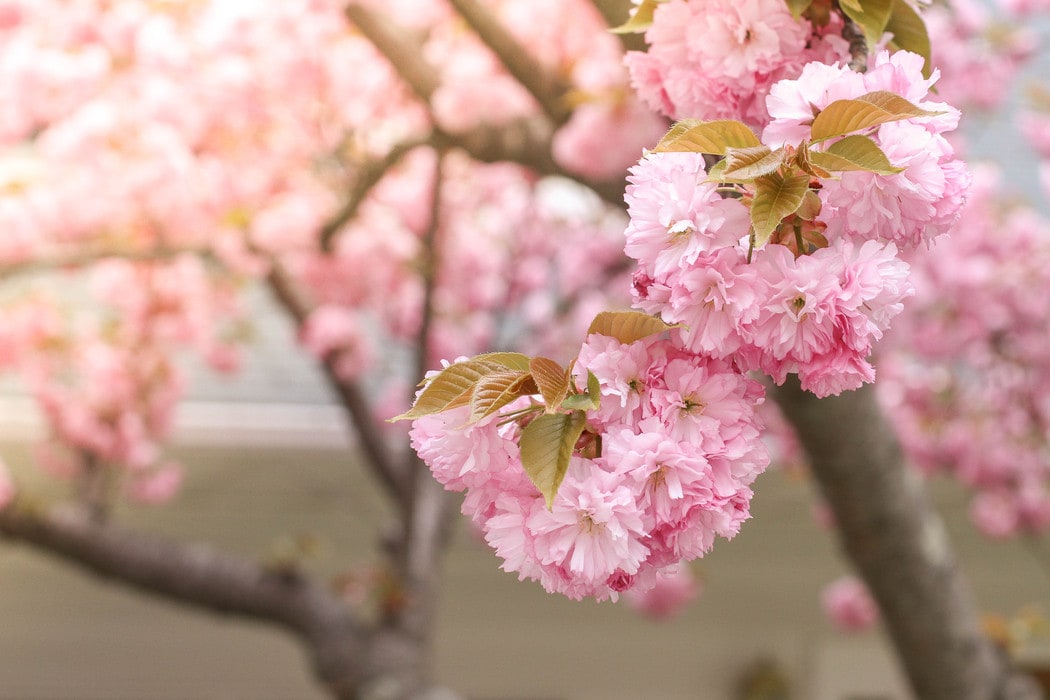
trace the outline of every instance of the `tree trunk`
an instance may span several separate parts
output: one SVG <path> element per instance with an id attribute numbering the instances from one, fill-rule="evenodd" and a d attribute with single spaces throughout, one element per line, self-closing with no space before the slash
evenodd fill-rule
<path id="1" fill-rule="evenodd" d="M 914 692 L 922 700 L 1033 700 L 1044 696 L 1029 677 L 1012 672 L 1004 657 L 980 631 L 970 591 L 957 567 L 942 522 L 926 500 L 920 477 L 905 465 L 900 443 L 877 405 L 873 385 L 822 400 L 802 391 L 794 375 L 771 393 L 796 431 L 810 461 L 812 471 L 835 517 L 842 547 L 869 587 L 882 612 L 883 619 Z"/>

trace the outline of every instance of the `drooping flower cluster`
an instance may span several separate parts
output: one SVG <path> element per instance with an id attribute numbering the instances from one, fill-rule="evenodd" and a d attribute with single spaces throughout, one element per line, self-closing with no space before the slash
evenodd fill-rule
<path id="1" fill-rule="evenodd" d="M 747 368 L 762 370 L 780 384 L 788 373 L 798 373 L 803 387 L 822 397 L 872 381 L 875 373 L 867 358 L 910 292 L 906 264 L 897 256 L 945 232 L 958 217 L 970 177 L 942 133 L 955 127 L 959 113 L 948 106 L 924 101 L 934 79 L 922 78 L 922 57 L 900 52 L 879 55 L 865 76 L 842 67 L 813 63 L 806 66 L 797 80 L 783 80 L 772 87 L 767 102 L 772 120 L 762 135 L 766 146 L 804 148 L 816 114 L 836 100 L 849 100 L 873 93 L 892 92 L 914 103 L 927 114 L 880 124 L 870 137 L 900 172 L 851 170 L 821 181 L 815 201 L 796 210 L 764 246 L 754 249 L 748 234 L 753 223 L 744 199 L 726 199 L 698 153 L 651 153 L 632 169 L 627 192 L 630 220 L 625 251 L 639 263 L 634 282 L 635 306 L 682 326 L 681 339 L 693 351 L 720 357 L 737 357 Z"/>
<path id="2" fill-rule="evenodd" d="M 537 397 L 523 397 L 482 421 L 466 426 L 471 408 L 466 406 L 416 419 L 411 432 L 412 444 L 445 488 L 467 491 L 463 508 L 504 562 L 503 569 L 540 581 L 547 590 L 578 599 L 588 595 L 603 601 L 629 589 L 653 587 L 661 570 L 704 555 L 718 536 L 731 538 L 748 516 L 752 482 L 768 463 L 754 410 L 762 398 L 762 388 L 727 361 L 695 355 L 662 338 L 652 337 L 626 344 L 605 335 L 591 334 L 575 365 L 576 383 L 587 384 L 589 372 L 600 385 L 599 407 L 586 411 L 586 427 L 575 444 L 565 477 L 549 507 L 523 467 L 518 445 L 523 430 L 517 418 L 537 405 Z"/>

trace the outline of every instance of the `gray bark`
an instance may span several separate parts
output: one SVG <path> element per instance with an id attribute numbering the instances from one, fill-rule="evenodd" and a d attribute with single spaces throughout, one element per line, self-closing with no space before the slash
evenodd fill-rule
<path id="1" fill-rule="evenodd" d="M 802 390 L 793 374 L 783 386 L 771 393 L 796 431 L 810 461 L 812 472 L 835 517 L 841 545 L 862 576 L 881 609 L 883 619 L 914 692 L 923 700 L 1032 700 L 1043 697 L 1030 678 L 1013 673 L 988 639 L 980 631 L 970 590 L 958 568 L 940 518 L 927 502 L 920 477 L 906 466 L 900 445 L 878 406 L 872 385 L 821 400 Z"/>

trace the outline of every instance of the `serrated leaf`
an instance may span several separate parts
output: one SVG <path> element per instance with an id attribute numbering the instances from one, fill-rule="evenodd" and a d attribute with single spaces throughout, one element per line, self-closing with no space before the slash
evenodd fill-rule
<path id="1" fill-rule="evenodd" d="M 621 34 L 632 33 L 641 33 L 647 30 L 652 23 L 656 7 L 666 0 L 643 0 L 630 15 L 627 21 L 623 24 L 609 30 L 613 33 Z"/>
<path id="2" fill-rule="evenodd" d="M 874 91 L 856 98 L 857 100 L 875 105 L 895 115 L 905 118 L 911 117 L 934 116 L 944 112 L 926 110 L 919 107 L 896 93 L 888 91 Z"/>
<path id="3" fill-rule="evenodd" d="M 921 109 L 904 98 L 889 92 L 876 91 L 855 99 L 836 100 L 823 109 L 814 119 L 811 129 L 811 139 L 814 143 L 865 129 L 885 123 L 915 117 L 932 116 L 938 113 Z"/>
<path id="4" fill-rule="evenodd" d="M 470 402 L 473 391 L 478 382 L 487 376 L 508 370 L 503 364 L 475 359 L 454 363 L 429 380 L 410 410 L 389 420 L 391 422 L 408 419 L 413 419 L 466 405 Z"/>
<path id="5" fill-rule="evenodd" d="M 880 41 L 883 34 L 886 30 L 887 24 L 890 17 L 893 0 L 862 0 L 858 2 L 840 2 L 840 6 L 844 13 L 860 27 L 864 34 L 869 47 L 873 47 Z"/>
<path id="6" fill-rule="evenodd" d="M 536 357 L 531 360 L 530 367 L 530 373 L 545 403 L 547 413 L 553 413 L 559 408 L 566 397 L 570 384 L 570 379 L 568 371 L 555 361 L 544 357 Z"/>
<path id="7" fill-rule="evenodd" d="M 470 416 L 466 424 L 476 423 L 491 415 L 507 404 L 523 396 L 528 396 L 537 393 L 537 387 L 528 373 L 509 371 L 497 373 L 481 378 L 473 388 L 470 399 Z"/>
<path id="8" fill-rule="evenodd" d="M 599 334 L 615 338 L 621 343 L 625 345 L 672 328 L 660 318 L 636 311 L 627 311 L 615 312 L 605 311 L 599 313 L 590 324 L 586 335 Z"/>
<path id="9" fill-rule="evenodd" d="M 866 171 L 884 175 L 896 174 L 905 170 L 892 165 L 887 156 L 872 139 L 861 135 L 852 135 L 835 142 L 824 151 L 814 151 L 810 153 L 810 158 L 821 167 L 831 171 Z"/>
<path id="10" fill-rule="evenodd" d="M 725 182 L 724 175 L 726 168 L 726 162 L 724 158 L 713 165 L 708 171 L 708 176 L 707 181 L 716 183 Z"/>
<path id="11" fill-rule="evenodd" d="M 818 194 L 811 189 L 807 189 L 803 199 L 803 202 L 795 213 L 801 219 L 805 221 L 814 221 L 819 214 L 822 208 L 822 203 Z"/>
<path id="12" fill-rule="evenodd" d="M 824 179 L 831 177 L 831 172 L 813 163 L 811 159 L 811 153 L 808 140 L 803 140 L 794 155 L 792 161 L 801 171 L 806 173 L 813 177 Z"/>
<path id="13" fill-rule="evenodd" d="M 525 426 L 520 437 L 519 444 L 522 464 L 531 481 L 544 496 L 548 511 L 566 474 L 577 441 L 586 425 L 586 415 L 581 411 L 574 411 L 569 414 L 562 413 L 541 415 Z"/>
<path id="14" fill-rule="evenodd" d="M 742 122 L 731 120 L 702 121 L 693 119 L 676 122 L 652 151 L 659 152 L 694 152 L 724 155 L 729 148 L 747 148 L 761 145 L 760 141 L 753 131 Z"/>
<path id="15" fill-rule="evenodd" d="M 751 204 L 751 219 L 755 234 L 755 247 L 760 248 L 768 241 L 770 236 L 784 218 L 795 212 L 802 204 L 809 185 L 809 174 L 799 172 L 786 174 L 775 173 L 759 178 L 755 181 L 755 194 Z"/>
<path id="16" fill-rule="evenodd" d="M 747 148 L 732 148 L 727 150 L 725 159 L 726 167 L 719 177 L 728 182 L 748 182 L 773 172 L 783 164 L 785 151 L 783 147 L 772 151 L 768 146 L 761 145 Z"/>
<path id="17" fill-rule="evenodd" d="M 921 56 L 925 59 L 923 71 L 924 77 L 929 78 L 932 72 L 930 39 L 924 22 L 921 17 L 911 5 L 905 0 L 893 0 L 891 11 L 885 30 L 893 35 L 893 39 L 889 43 L 890 49 L 910 51 Z"/>
<path id="18" fill-rule="evenodd" d="M 529 371 L 530 361 L 530 357 L 522 353 L 510 352 L 492 352 L 475 356 L 472 360 L 492 362 L 499 364 L 509 369 L 525 372 Z"/>
<path id="19" fill-rule="evenodd" d="M 795 20 L 799 20 L 804 12 L 809 8 L 813 1 L 814 0 L 786 0 L 787 6 Z"/>

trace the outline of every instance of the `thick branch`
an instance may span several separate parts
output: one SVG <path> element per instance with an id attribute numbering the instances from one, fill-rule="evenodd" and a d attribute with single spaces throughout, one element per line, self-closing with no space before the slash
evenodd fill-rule
<path id="1" fill-rule="evenodd" d="M 356 2 L 352 1 L 345 8 L 345 15 L 362 33 L 393 65 L 400 76 L 423 102 L 428 103 L 440 82 L 438 75 L 418 51 L 418 46 L 406 40 L 403 33 L 399 34 L 386 19 L 372 13 Z"/>
<path id="2" fill-rule="evenodd" d="M 900 444 L 879 410 L 872 386 L 822 400 L 802 391 L 793 375 L 785 385 L 772 392 L 810 457 L 812 471 L 835 516 L 844 549 L 862 575 L 881 608 L 886 624 L 916 695 L 924 700 L 1016 700 L 1042 697 L 1024 676 L 1011 676 L 1001 657 L 979 630 L 971 594 L 958 571 L 942 523 L 926 501 L 919 477 L 905 466 Z"/>
<path id="3" fill-rule="evenodd" d="M 365 453 L 369 466 L 394 503 L 401 509 L 407 508 L 409 489 L 409 477 L 392 456 L 383 438 L 383 431 L 366 398 L 363 389 L 355 382 L 346 380 L 338 376 L 333 358 L 326 358 L 321 364 L 329 383 L 338 395 L 341 403 L 348 412 L 351 424 Z M 275 297 L 300 327 L 306 321 L 309 311 L 294 289 L 292 283 L 274 261 L 274 268 L 267 280 Z"/>
<path id="4" fill-rule="evenodd" d="M 504 67 L 537 101 L 546 115 L 554 124 L 559 125 L 567 121 L 571 113 L 564 99 L 569 88 L 531 56 L 510 32 L 475 0 L 450 0 L 451 4 L 477 34 L 482 41 L 500 60 Z"/>
<path id="5" fill-rule="evenodd" d="M 320 677 L 339 695 L 349 698 L 361 679 L 365 659 L 367 632 L 339 598 L 298 573 L 271 571 L 254 562 L 201 545 L 184 544 L 95 522 L 83 509 L 69 509 L 42 516 L 12 506 L 0 511 L 0 532 L 6 537 L 23 542 L 81 568 L 138 590 L 212 612 L 241 616 L 282 626 L 302 637 L 311 651 Z"/>

